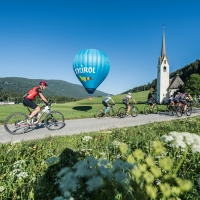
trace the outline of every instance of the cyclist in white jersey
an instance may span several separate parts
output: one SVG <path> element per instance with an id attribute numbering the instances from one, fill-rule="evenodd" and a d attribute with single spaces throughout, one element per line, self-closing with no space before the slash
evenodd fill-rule
<path id="1" fill-rule="evenodd" d="M 112 104 L 115 104 L 114 100 L 112 99 L 110 94 L 108 94 L 106 98 L 102 101 L 102 103 L 105 107 L 106 108 L 105 111 L 105 115 L 108 111 L 109 109 L 108 106 L 109 108 L 108 103 L 110 100 L 114 103 Z"/>
<path id="2" fill-rule="evenodd" d="M 126 96 L 123 98 L 122 103 L 126 105 L 126 114 L 128 115 L 129 110 L 130 112 L 129 99 L 133 99 L 132 100 L 136 105 L 136 102 L 134 98 L 132 97 L 130 92 L 128 92 Z"/>

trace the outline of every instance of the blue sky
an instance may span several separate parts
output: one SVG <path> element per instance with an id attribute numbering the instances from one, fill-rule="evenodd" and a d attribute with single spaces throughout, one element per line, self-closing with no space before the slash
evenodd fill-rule
<path id="1" fill-rule="evenodd" d="M 165 26 L 166 52 L 169 60 L 170 68 L 170 73 L 185 66 L 200 58 L 200 0 L 64 0 L 4 0 L 0 0 L 0 77 L 21 77 L 35 79 L 46 79 L 63 80 L 72 83 L 81 84 L 74 73 L 72 65 L 75 55 L 80 51 L 86 49 L 97 49 L 103 51 L 109 58 L 111 67 L 110 72 L 105 80 L 97 89 L 108 93 L 117 94 L 121 93 L 131 88 L 145 84 L 156 78 L 157 72 L 157 64 L 161 49 L 161 45 L 163 25 Z"/>

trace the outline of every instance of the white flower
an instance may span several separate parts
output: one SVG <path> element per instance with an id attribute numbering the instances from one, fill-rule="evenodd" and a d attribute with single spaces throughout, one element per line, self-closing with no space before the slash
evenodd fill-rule
<path id="1" fill-rule="evenodd" d="M 22 164 L 26 162 L 23 160 L 19 160 L 17 161 L 13 164 L 14 169 L 15 168 L 21 167 Z"/>
<path id="2" fill-rule="evenodd" d="M 83 140 L 88 142 L 88 141 L 92 139 L 92 137 L 88 136 L 84 136 Z"/>
<path id="3" fill-rule="evenodd" d="M 180 148 L 185 149 L 187 145 L 186 144 L 186 143 L 181 140 L 177 140 L 175 141 L 174 142 L 174 146 L 177 148 L 182 147 Z"/>
<path id="4" fill-rule="evenodd" d="M 0 186 L 0 192 L 2 192 L 6 189 L 5 188 L 4 186 Z"/>
<path id="5" fill-rule="evenodd" d="M 174 137 L 169 135 L 167 135 L 169 136 L 165 135 L 161 137 L 161 140 L 165 142 L 169 142 L 174 140 Z"/>
<path id="6" fill-rule="evenodd" d="M 119 146 L 120 144 L 120 142 L 116 140 L 115 140 L 111 143 L 115 146 Z"/>
<path id="7" fill-rule="evenodd" d="M 17 174 L 17 173 L 21 171 L 19 169 L 15 169 L 9 173 L 11 174 L 9 175 L 13 176 Z"/>
<path id="8" fill-rule="evenodd" d="M 198 144 L 193 144 L 191 147 L 192 150 L 195 154 L 196 152 L 200 153 L 200 145 Z"/>
<path id="9" fill-rule="evenodd" d="M 22 179 L 27 177 L 28 176 L 27 172 L 21 172 L 15 176 L 19 177 L 18 178 L 18 179 Z"/>

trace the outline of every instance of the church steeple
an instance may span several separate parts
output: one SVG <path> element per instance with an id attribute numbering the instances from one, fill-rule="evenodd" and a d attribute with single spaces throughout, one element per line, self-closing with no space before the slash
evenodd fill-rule
<path id="1" fill-rule="evenodd" d="M 165 39 L 165 35 L 164 30 L 163 28 L 162 42 L 161 55 L 162 60 L 165 55 L 166 57 L 166 52 Z"/>

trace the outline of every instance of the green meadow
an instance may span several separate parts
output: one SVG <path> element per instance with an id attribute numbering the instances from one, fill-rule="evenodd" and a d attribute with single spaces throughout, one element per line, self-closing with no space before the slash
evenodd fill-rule
<path id="1" fill-rule="evenodd" d="M 44 139 L 15 143 L 0 144 L 0 199 L 3 200 L 27 200 L 125 200 L 149 200 L 153 199 L 160 200 L 190 200 L 200 200 L 200 117 L 192 117 L 184 119 L 178 119 L 171 121 L 157 122 L 139 126 L 119 128 L 89 133 L 82 133 L 78 135 L 50 137 Z M 80 101 L 63 104 L 53 104 L 51 108 L 63 113 L 66 119 L 84 118 L 93 116 L 97 108 L 101 106 L 102 98 L 95 98 L 91 101 L 84 99 Z M 26 108 L 21 105 L 11 105 L 7 106 L 1 106 L 1 120 L 11 113 L 17 111 L 26 112 Z M 148 92 L 133 93 L 133 96 L 138 103 L 137 106 L 142 113 Z M 121 101 L 124 95 L 117 95 L 113 97 L 117 107 L 122 107 Z M 165 106 L 159 105 L 161 111 Z"/>

